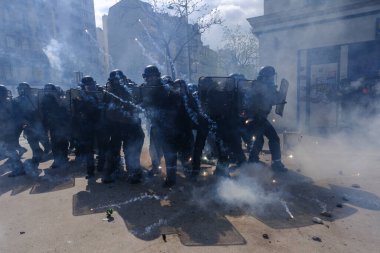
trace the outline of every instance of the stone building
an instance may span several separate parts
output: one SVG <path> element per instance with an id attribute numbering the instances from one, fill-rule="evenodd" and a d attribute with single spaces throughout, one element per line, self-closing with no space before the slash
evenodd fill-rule
<path id="1" fill-rule="evenodd" d="M 323 128 L 335 129 L 339 124 L 339 102 L 330 95 L 339 88 L 339 84 L 345 80 L 354 81 L 364 77 L 378 76 L 380 69 L 380 1 L 374 0 L 264 0 L 264 15 L 248 19 L 260 42 L 260 65 L 274 65 L 278 72 L 278 81 L 283 77 L 290 81 L 290 95 L 285 113 L 285 117 L 289 126 L 298 126 L 298 128 L 311 131 Z"/>
<path id="2" fill-rule="evenodd" d="M 190 41 L 187 45 L 186 28 L 190 31 L 195 31 L 198 27 L 185 23 L 183 19 L 165 14 L 155 12 L 150 4 L 137 0 L 122 0 L 110 8 L 108 16 L 106 20 L 107 25 L 103 24 L 106 31 L 110 62 L 110 65 L 124 71 L 128 77 L 138 82 L 142 82 L 141 74 L 145 66 L 152 64 L 157 65 L 162 74 L 172 75 L 172 72 L 176 74 L 175 78 L 182 78 L 186 80 L 196 81 L 198 77 L 205 74 L 205 71 L 209 71 L 208 74 L 213 74 L 217 72 L 217 54 L 207 47 L 203 46 L 200 34 L 194 36 L 190 36 Z M 191 78 L 189 78 L 189 69 L 191 74 Z"/>
<path id="3" fill-rule="evenodd" d="M 23 81 L 29 82 L 35 86 L 41 86 L 48 82 L 64 85 L 74 85 L 74 71 L 80 71 L 86 74 L 91 74 L 100 78 L 104 76 L 103 70 L 99 68 L 100 54 L 96 37 L 94 7 L 93 0 L 73 1 L 75 0 L 64 1 L 52 0 L 46 1 L 42 0 L 30 1 L 12 0 L 14 1 L 3 1 L 0 13 L 0 83 L 9 85 L 14 92 L 14 86 Z"/>

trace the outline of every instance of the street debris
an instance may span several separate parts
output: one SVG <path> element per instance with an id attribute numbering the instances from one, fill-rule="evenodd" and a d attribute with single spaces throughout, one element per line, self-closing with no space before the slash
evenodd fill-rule
<path id="1" fill-rule="evenodd" d="M 21 235 L 25 234 L 25 232 L 23 231 L 21 231 L 20 234 Z"/>
<path id="2" fill-rule="evenodd" d="M 292 213 L 291 213 L 289 208 L 288 207 L 288 206 L 286 202 L 282 200 L 281 203 L 284 207 L 286 212 L 287 212 L 290 218 L 290 219 L 294 219 L 294 217 Z"/>
<path id="3" fill-rule="evenodd" d="M 323 220 L 318 217 L 313 217 L 312 220 L 313 222 L 319 224 L 323 224 Z"/>
<path id="4" fill-rule="evenodd" d="M 160 204 L 162 207 L 166 206 L 170 207 L 171 205 L 171 201 L 169 200 L 160 200 Z"/>
<path id="5" fill-rule="evenodd" d="M 319 214 L 322 216 L 331 218 L 332 217 L 332 213 L 331 213 L 327 211 L 324 211 Z"/>
<path id="6" fill-rule="evenodd" d="M 106 211 L 106 218 L 105 218 L 101 220 L 111 222 L 115 219 L 114 218 L 113 216 L 112 218 L 113 210 L 112 208 L 108 208 Z"/>
<path id="7" fill-rule="evenodd" d="M 112 216 L 113 212 L 113 209 L 112 208 L 108 208 L 106 211 L 107 218 Z"/>
<path id="8" fill-rule="evenodd" d="M 321 238 L 317 236 L 314 236 L 311 238 L 315 241 L 322 242 Z"/>
<path id="9" fill-rule="evenodd" d="M 261 236 L 265 239 L 269 239 L 269 235 L 268 234 L 264 234 Z"/>
<path id="10" fill-rule="evenodd" d="M 335 206 L 339 208 L 343 208 L 343 204 L 339 203 Z"/>
<path id="11" fill-rule="evenodd" d="M 166 234 L 162 234 L 162 238 L 164 242 L 167 242 L 166 238 Z"/>
<path id="12" fill-rule="evenodd" d="M 361 188 L 360 185 L 357 184 L 353 184 L 352 187 L 355 188 Z"/>
<path id="13" fill-rule="evenodd" d="M 349 199 L 345 196 L 343 196 L 342 199 L 344 201 L 349 201 Z"/>

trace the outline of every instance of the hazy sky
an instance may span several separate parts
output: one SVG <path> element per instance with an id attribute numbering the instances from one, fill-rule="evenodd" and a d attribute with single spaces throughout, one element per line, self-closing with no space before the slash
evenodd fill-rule
<path id="1" fill-rule="evenodd" d="M 206 0 L 207 4 L 212 8 L 217 7 L 219 10 L 223 19 L 225 20 L 225 25 L 232 26 L 239 24 L 244 28 L 249 29 L 249 25 L 245 18 L 262 15 L 263 11 L 263 0 Z M 101 20 L 102 15 L 107 14 L 109 8 L 113 5 L 119 1 L 117 0 L 94 0 L 95 6 L 96 22 L 97 26 L 102 27 Z M 204 43 L 209 45 L 215 50 L 218 46 L 222 36 L 221 28 L 214 27 L 202 37 Z"/>

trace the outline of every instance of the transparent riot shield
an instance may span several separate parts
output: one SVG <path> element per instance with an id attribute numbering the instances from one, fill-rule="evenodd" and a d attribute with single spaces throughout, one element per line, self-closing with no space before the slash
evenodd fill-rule
<path id="1" fill-rule="evenodd" d="M 239 115 L 244 117 L 253 114 L 253 110 L 255 109 L 254 98 L 254 85 L 255 81 L 251 80 L 239 80 L 237 84 L 237 89 L 238 109 Z"/>
<path id="2" fill-rule="evenodd" d="M 38 109 L 38 96 L 40 89 L 36 88 L 30 88 L 30 96 L 28 96 L 28 101 L 33 110 L 37 111 Z"/>
<path id="3" fill-rule="evenodd" d="M 223 118 L 229 117 L 237 114 L 237 103 L 236 86 L 235 79 L 228 77 L 201 77 L 199 80 L 199 95 L 202 107 L 207 115 L 208 114 L 212 119 Z"/>
<path id="4" fill-rule="evenodd" d="M 66 91 L 65 96 L 62 101 L 62 104 L 66 109 L 71 117 L 73 117 L 75 113 L 75 100 L 79 100 L 81 95 L 81 91 L 82 90 L 73 88 Z"/>
<path id="5" fill-rule="evenodd" d="M 65 95 L 62 99 L 62 104 L 66 109 L 69 113 L 70 116 L 74 116 L 76 112 L 76 102 L 80 100 L 86 100 L 86 99 L 90 100 L 90 98 L 94 98 L 91 100 L 94 100 L 93 103 L 99 103 L 103 101 L 104 96 L 104 92 L 100 90 L 91 91 L 87 91 L 85 92 L 82 90 L 73 88 L 66 91 Z"/>
<path id="6" fill-rule="evenodd" d="M 289 85 L 289 83 L 286 79 L 282 79 L 279 91 L 280 99 L 281 102 L 280 103 L 276 105 L 275 112 L 282 117 L 283 116 L 283 112 L 285 107 L 287 94 Z"/>

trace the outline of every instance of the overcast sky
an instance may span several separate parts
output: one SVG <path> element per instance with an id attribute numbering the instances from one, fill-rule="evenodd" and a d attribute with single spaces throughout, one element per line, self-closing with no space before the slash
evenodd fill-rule
<path id="1" fill-rule="evenodd" d="M 222 17 L 225 22 L 224 24 L 228 26 L 233 26 L 238 24 L 248 30 L 249 29 L 249 25 L 246 18 L 262 15 L 263 11 L 263 0 L 206 0 L 207 4 L 212 8 L 218 8 Z M 95 5 L 96 23 L 98 27 L 102 27 L 102 23 L 101 18 L 103 14 L 108 14 L 108 9 L 120 0 L 94 0 Z M 218 48 L 222 33 L 221 28 L 214 27 L 202 37 L 204 43 L 210 45 L 210 47 L 214 49 Z"/>

